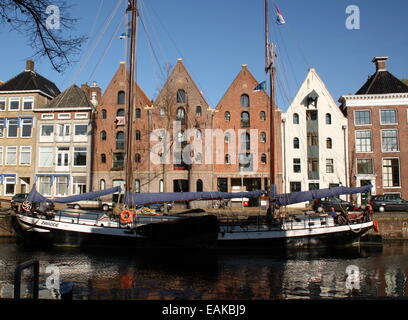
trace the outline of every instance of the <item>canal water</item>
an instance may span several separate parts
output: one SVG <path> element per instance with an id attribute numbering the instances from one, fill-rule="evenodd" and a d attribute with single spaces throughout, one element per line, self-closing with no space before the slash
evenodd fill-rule
<path id="1" fill-rule="evenodd" d="M 112 300 L 147 299 L 151 300 L 176 299 L 225 300 L 246 299 L 331 299 L 352 297 L 376 299 L 386 297 L 400 298 L 408 296 L 408 242 L 397 242 L 387 243 L 382 246 L 359 246 L 328 252 L 306 251 L 298 251 L 286 253 L 250 254 L 204 254 L 199 252 L 191 253 L 144 253 L 140 254 L 130 251 L 114 251 L 110 250 L 86 251 L 78 249 L 41 249 L 28 248 L 16 243 L 2 241 L 0 245 L 0 298 L 13 298 L 13 281 L 15 266 L 30 259 L 38 259 L 40 263 L 40 299 L 60 299 L 61 292 L 56 288 L 58 283 L 73 284 L 73 300 L 97 300 L 108 299 Z M 30 280 L 33 274 L 28 270 L 23 273 L 22 297 L 30 297 Z"/>

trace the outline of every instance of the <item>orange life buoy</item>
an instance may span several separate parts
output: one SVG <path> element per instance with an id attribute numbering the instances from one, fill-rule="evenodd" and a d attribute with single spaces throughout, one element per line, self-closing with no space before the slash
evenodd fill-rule
<path id="1" fill-rule="evenodd" d="M 378 221 L 373 221 L 373 225 L 374 231 L 379 232 L 379 226 Z"/>
<path id="2" fill-rule="evenodd" d="M 125 224 L 131 223 L 133 220 L 134 210 L 123 210 L 120 215 L 120 221 Z"/>

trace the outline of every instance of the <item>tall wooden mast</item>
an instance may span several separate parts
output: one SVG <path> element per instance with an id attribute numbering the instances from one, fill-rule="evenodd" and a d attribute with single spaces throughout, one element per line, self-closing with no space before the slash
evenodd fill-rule
<path id="1" fill-rule="evenodd" d="M 136 33 L 138 12 L 137 11 L 137 0 L 128 0 L 128 6 L 127 11 L 131 17 L 130 26 L 130 42 L 128 65 L 127 88 L 127 117 L 126 121 L 127 127 L 126 141 L 125 174 L 126 174 L 125 181 L 125 187 L 126 191 L 132 191 L 133 187 L 132 156 L 132 142 L 133 122 L 134 100 L 134 95 L 135 71 L 136 67 L 135 63 L 136 57 Z"/>
<path id="2" fill-rule="evenodd" d="M 274 48 L 274 44 L 270 42 L 269 33 L 269 0 L 265 0 L 265 60 L 266 64 L 265 67 L 265 71 L 269 76 L 270 92 L 269 92 L 270 128 L 270 162 L 270 185 L 276 185 L 275 176 L 275 108 L 276 101 L 275 96 L 275 73 L 276 73 L 274 57 L 275 57 Z M 275 217 L 274 205 L 272 201 L 269 201 L 269 213 Z"/>

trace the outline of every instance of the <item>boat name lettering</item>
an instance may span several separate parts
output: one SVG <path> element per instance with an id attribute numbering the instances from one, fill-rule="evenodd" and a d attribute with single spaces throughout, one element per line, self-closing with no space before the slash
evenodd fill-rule
<path id="1" fill-rule="evenodd" d="M 53 227 L 58 227 L 59 223 L 55 222 L 46 221 L 42 221 L 41 225 Z"/>

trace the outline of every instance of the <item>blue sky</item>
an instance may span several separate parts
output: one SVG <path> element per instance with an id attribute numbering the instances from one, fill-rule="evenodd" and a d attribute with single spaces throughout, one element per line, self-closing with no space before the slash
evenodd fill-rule
<path id="1" fill-rule="evenodd" d="M 408 0 L 375 1 L 369 0 L 276 0 L 271 3 L 271 40 L 278 44 L 278 103 L 281 110 L 286 110 L 310 67 L 314 67 L 326 84 L 336 102 L 342 94 L 355 93 L 375 70 L 371 61 L 374 56 L 389 56 L 388 69 L 398 78 L 408 78 L 407 50 L 408 46 L 406 15 L 408 11 Z M 138 83 L 150 98 L 157 96 L 158 89 L 164 81 L 166 64 L 174 65 L 180 56 L 211 107 L 215 107 L 239 71 L 242 64 L 247 64 L 249 69 L 259 81 L 264 80 L 264 0 L 139 0 L 143 24 L 139 21 L 138 51 Z M 104 91 L 120 62 L 124 60 L 125 42 L 118 37 L 124 31 L 123 22 L 126 0 L 68 0 L 73 6 L 71 15 L 80 19 L 75 30 L 69 30 L 73 34 L 85 34 L 90 38 L 83 48 L 83 52 L 63 74 L 52 71 L 50 63 L 45 58 L 36 62 L 36 71 L 55 82 L 62 91 L 72 83 L 80 84 L 96 80 Z M 31 49 L 22 35 L 10 31 L 3 24 L 0 33 L 2 66 L 0 70 L 0 79 L 6 81 L 24 69 L 26 59 L 32 55 Z M 345 25 L 348 5 L 357 5 L 360 10 L 360 30 L 348 30 Z M 278 26 L 274 23 L 276 16 L 272 4 L 277 4 L 286 21 L 286 25 Z M 117 11 L 109 25 L 103 24 L 115 10 L 118 3 Z"/>

